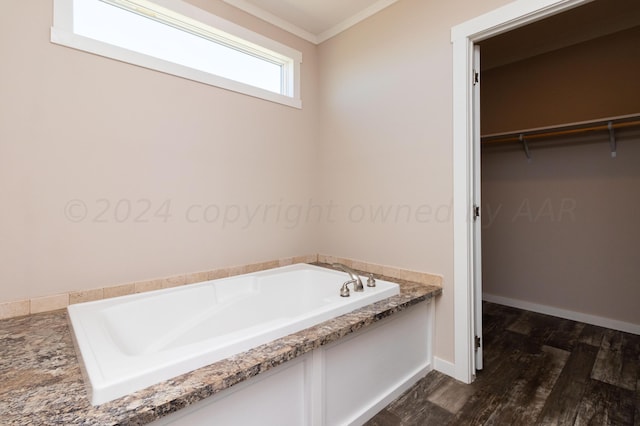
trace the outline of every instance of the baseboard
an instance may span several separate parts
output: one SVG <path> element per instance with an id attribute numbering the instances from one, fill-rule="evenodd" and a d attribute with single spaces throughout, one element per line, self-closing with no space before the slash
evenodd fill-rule
<path id="1" fill-rule="evenodd" d="M 434 357 L 434 369 L 439 372 L 454 378 L 456 377 L 455 370 L 455 364 L 449 361 L 436 357 Z"/>
<path id="2" fill-rule="evenodd" d="M 557 317 L 585 323 L 634 334 L 640 335 L 640 324 L 635 324 L 612 319 L 568 310 L 505 297 L 483 293 L 483 300 L 489 302 L 517 308 Z M 436 370 L 440 371 L 436 359 L 435 366 Z"/>

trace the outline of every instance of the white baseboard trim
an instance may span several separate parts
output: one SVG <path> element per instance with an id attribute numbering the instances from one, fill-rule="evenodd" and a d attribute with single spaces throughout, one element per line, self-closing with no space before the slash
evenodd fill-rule
<path id="1" fill-rule="evenodd" d="M 436 357 L 434 357 L 434 368 L 435 370 L 451 377 L 456 378 L 456 373 L 455 364 L 449 361 Z"/>
<path id="2" fill-rule="evenodd" d="M 629 333 L 640 335 L 640 324 L 635 324 L 612 319 L 559 308 L 534 303 L 485 293 L 483 293 L 483 300 L 489 302 L 517 308 L 571 320 L 599 326 Z M 439 371 L 437 362 L 435 362 L 435 368 Z"/>

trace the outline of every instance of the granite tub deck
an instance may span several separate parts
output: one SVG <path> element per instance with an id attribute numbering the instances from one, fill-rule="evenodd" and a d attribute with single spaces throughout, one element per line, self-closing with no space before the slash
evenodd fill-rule
<path id="1" fill-rule="evenodd" d="M 99 406 L 92 406 L 89 401 L 65 310 L 8 319 L 0 321 L 0 423 L 7 425 L 37 424 L 42 425 L 137 425 L 146 424 L 217 393 L 236 384 L 365 327 L 416 304 L 430 300 L 441 293 L 441 287 L 385 277 L 374 273 L 374 277 L 400 283 L 400 294 L 258 347 Z"/>

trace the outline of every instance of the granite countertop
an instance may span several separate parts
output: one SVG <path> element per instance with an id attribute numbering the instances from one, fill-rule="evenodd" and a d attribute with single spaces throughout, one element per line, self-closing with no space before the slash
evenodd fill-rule
<path id="1" fill-rule="evenodd" d="M 347 335 L 417 303 L 429 300 L 441 293 L 442 287 L 377 276 L 400 284 L 400 294 L 271 342 L 191 372 L 160 383 L 99 406 L 92 406 L 89 401 L 79 363 L 73 343 L 66 310 L 62 310 L 8 319 L 0 321 L 0 424 L 9 426 L 30 424 L 45 425 L 139 425 L 149 423 L 165 415 L 215 394 L 233 385 Z"/>

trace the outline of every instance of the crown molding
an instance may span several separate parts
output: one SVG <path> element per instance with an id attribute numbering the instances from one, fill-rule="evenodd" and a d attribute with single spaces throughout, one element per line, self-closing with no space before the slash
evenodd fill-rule
<path id="1" fill-rule="evenodd" d="M 384 9 L 399 0 L 380 0 L 369 7 L 348 18 L 325 31 L 319 34 L 315 34 L 303 29 L 296 25 L 265 10 L 246 0 L 222 0 L 226 3 L 267 22 L 301 38 L 316 45 L 320 44 Z"/>
<path id="2" fill-rule="evenodd" d="M 319 44 L 333 37 L 375 14 L 397 2 L 399 0 L 380 0 L 367 8 L 323 32 L 317 35 L 318 42 L 315 44 Z"/>
<path id="3" fill-rule="evenodd" d="M 297 26 L 245 0 L 222 0 L 225 2 L 241 10 L 267 22 L 314 44 L 319 44 L 318 39 L 316 35 Z"/>

